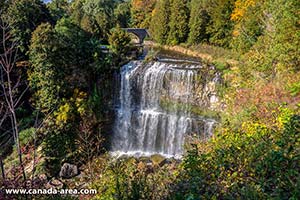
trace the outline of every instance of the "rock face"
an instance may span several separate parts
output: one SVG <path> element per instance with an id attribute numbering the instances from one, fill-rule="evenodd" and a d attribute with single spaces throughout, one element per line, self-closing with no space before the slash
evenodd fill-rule
<path id="1" fill-rule="evenodd" d="M 184 137 L 188 134 L 194 133 L 206 139 L 212 135 L 214 125 L 216 121 L 203 115 L 197 114 L 203 109 L 213 109 L 217 101 L 216 90 L 216 86 L 220 81 L 220 74 L 212 67 L 205 67 L 198 63 L 175 62 L 171 60 L 161 60 L 154 62 L 144 63 L 141 61 L 133 61 L 122 67 L 120 76 L 119 97 L 116 106 L 116 118 L 114 126 L 114 132 L 112 140 L 112 151 L 130 154 L 148 155 L 159 154 L 166 155 L 166 157 L 180 157 L 183 153 Z M 195 108 L 200 108 L 201 110 L 196 112 Z"/>
<path id="2" fill-rule="evenodd" d="M 63 178 L 71 178 L 77 176 L 79 174 L 78 167 L 75 165 L 67 163 L 64 163 L 60 171 L 59 176 Z"/>

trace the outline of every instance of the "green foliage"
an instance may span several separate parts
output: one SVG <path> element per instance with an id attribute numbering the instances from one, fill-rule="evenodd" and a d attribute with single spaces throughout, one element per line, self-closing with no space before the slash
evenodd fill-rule
<path id="1" fill-rule="evenodd" d="M 124 28 L 125 28 L 129 27 L 131 20 L 130 6 L 130 2 L 128 1 L 124 1 L 126 2 L 120 2 L 122 3 L 118 4 L 114 10 L 114 15 L 116 20 L 116 24 L 121 27 Z"/>
<path id="2" fill-rule="evenodd" d="M 250 49 L 257 41 L 258 37 L 262 34 L 264 28 L 263 17 L 263 3 L 256 1 L 236 1 L 235 5 L 236 5 L 231 16 L 231 20 L 235 22 L 231 47 L 241 53 L 245 53 L 250 50 Z"/>
<path id="3" fill-rule="evenodd" d="M 130 37 L 128 33 L 120 28 L 121 27 L 116 27 L 116 28 L 111 30 L 111 34 L 109 37 L 110 50 L 118 57 L 121 58 L 125 56 L 128 51 L 130 47 L 131 38 Z"/>
<path id="4" fill-rule="evenodd" d="M 161 44 L 166 44 L 168 35 L 169 33 L 169 29 L 170 9 L 170 4 L 169 0 L 160 0 L 162 1 L 157 1 L 153 14 L 151 23 L 150 27 L 151 33 L 152 38 L 157 42 Z"/>
<path id="5" fill-rule="evenodd" d="M 170 16 L 170 20 L 169 24 L 170 30 L 167 41 L 168 41 L 168 44 L 174 45 L 179 44 L 185 42 L 188 36 L 189 26 L 188 28 L 189 14 L 188 4 L 187 6 L 188 1 L 186 0 L 173 0 L 170 9 L 171 14 Z"/>
<path id="6" fill-rule="evenodd" d="M 115 5 L 116 7 L 115 1 L 107 0 L 95 0 L 87 1 L 81 0 L 77 0 L 72 2 L 72 17 L 77 25 L 78 25 L 84 30 L 90 33 L 96 37 L 105 41 L 107 41 L 109 33 L 109 30 L 113 27 L 114 23 L 114 15 L 113 17 L 114 9 Z"/>
<path id="7" fill-rule="evenodd" d="M 69 7 L 70 6 L 68 1 L 66 0 L 52 0 L 47 4 L 47 8 L 48 8 L 51 15 L 54 21 L 58 21 L 60 19 L 64 17 L 68 17 Z"/>
<path id="8" fill-rule="evenodd" d="M 29 73 L 29 79 L 31 87 L 35 92 L 37 107 L 43 111 L 48 112 L 52 109 L 57 109 L 62 98 L 67 98 L 73 95 L 73 90 L 76 88 L 85 89 L 91 87 L 93 80 L 95 80 L 101 66 L 102 56 L 99 43 L 91 39 L 86 32 L 85 32 L 68 19 L 62 18 L 53 29 L 50 24 L 43 24 L 37 28 L 33 35 L 30 50 L 30 59 L 33 67 Z"/>
<path id="9" fill-rule="evenodd" d="M 89 144 L 93 147 L 97 145 L 101 147 L 102 141 L 100 133 L 99 120 L 95 118 L 92 110 L 87 104 L 88 93 L 83 91 L 91 91 L 98 76 L 103 69 L 104 62 L 100 48 L 100 43 L 92 38 L 88 34 L 75 24 L 69 18 L 62 18 L 57 23 L 54 28 L 49 24 L 41 24 L 33 34 L 30 52 L 30 59 L 32 67 L 29 73 L 29 81 L 35 96 L 34 100 L 36 107 L 48 116 L 41 130 L 44 139 L 42 145 L 45 158 L 45 170 L 52 176 L 57 175 L 62 163 L 66 161 L 78 162 L 83 160 L 83 150 L 87 149 L 83 142 L 82 145 L 77 141 L 85 141 L 90 138 Z M 94 106 L 93 109 L 98 110 Z"/>
<path id="10" fill-rule="evenodd" d="M 32 68 L 28 75 L 29 82 L 32 89 L 37 92 L 35 94 L 36 102 L 36 107 L 42 111 L 47 113 L 52 109 L 57 107 L 60 101 L 59 98 L 60 91 L 62 90 L 62 74 L 60 69 L 55 64 L 57 57 L 56 51 L 59 45 L 58 41 L 59 39 L 56 34 L 54 30 L 50 24 L 42 24 L 37 28 L 33 34 L 30 49 L 30 59 L 32 64 Z"/>
<path id="11" fill-rule="evenodd" d="M 20 49 L 24 55 L 28 50 L 30 43 L 31 34 L 41 23 L 46 22 L 51 22 L 52 20 L 49 12 L 45 5 L 42 1 L 38 0 L 20 0 L 18 1 L 14 1 L 9 4 L 6 15 L 10 19 L 10 23 L 13 28 L 12 32 L 15 36 L 15 38 L 19 41 L 19 45 Z"/>
<path id="12" fill-rule="evenodd" d="M 293 84 L 289 89 L 292 96 L 296 96 L 300 94 L 300 82 L 297 82 Z"/>
<path id="13" fill-rule="evenodd" d="M 189 24 L 190 30 L 188 39 L 188 43 L 191 44 L 198 44 L 204 42 L 208 42 L 209 34 L 208 36 L 207 28 L 209 24 L 210 20 L 210 17 L 208 13 L 207 9 L 205 5 L 205 1 L 201 0 L 192 0 L 191 3 L 191 11 Z"/>
<path id="14" fill-rule="evenodd" d="M 211 36 L 209 40 L 210 43 L 215 45 L 224 47 L 228 47 L 231 39 L 231 36 L 233 28 L 233 24 L 230 20 L 230 17 L 234 7 L 234 0 L 226 0 L 222 1 L 216 0 L 212 0 L 209 10 L 209 14 L 211 18 L 211 23 L 208 27 L 207 30 L 208 32 Z"/>
<path id="15" fill-rule="evenodd" d="M 299 164 L 299 136 L 300 116 L 286 112 L 284 108 L 278 118 L 278 123 L 285 123 L 282 129 L 279 124 L 277 130 L 267 128 L 264 124 L 245 122 L 241 128 L 236 128 L 223 124 L 221 131 L 210 142 L 195 143 L 193 147 L 185 158 L 182 165 L 183 171 L 179 179 L 178 186 L 181 190 L 175 192 L 174 196 L 181 197 L 193 196 L 196 199 L 209 199 L 213 198 L 220 199 L 246 199 L 250 198 L 259 199 L 296 199 L 299 194 Z"/>
<path id="16" fill-rule="evenodd" d="M 171 183 L 175 180 L 176 175 L 174 167 L 172 165 L 168 166 L 166 165 L 162 167 L 148 165 L 147 166 L 145 162 L 137 160 L 133 158 L 125 158 L 108 163 L 104 166 L 106 166 L 102 173 L 102 178 L 97 180 L 93 183 L 92 188 L 97 188 L 99 196 L 97 196 L 93 199 L 124 199 L 124 200 L 128 199 L 143 200 L 141 199 L 150 200 L 163 199 L 167 199 Z"/>
<path id="17" fill-rule="evenodd" d="M 158 1 L 154 0 L 132 0 L 130 1 L 131 3 L 131 25 L 132 27 L 141 28 L 149 28 L 150 25 L 152 12 L 156 2 Z"/>
<path id="18" fill-rule="evenodd" d="M 19 138 L 21 146 L 27 145 L 29 143 L 33 141 L 34 137 L 34 132 L 37 130 L 34 128 L 31 128 L 23 130 L 19 133 Z"/>
<path id="19" fill-rule="evenodd" d="M 44 168 L 49 176 L 57 176 L 61 167 L 64 162 L 70 162 L 72 158 L 72 153 L 76 150 L 75 142 L 76 134 L 76 130 L 71 123 L 64 123 L 60 126 L 57 126 L 57 122 L 55 118 L 50 118 L 46 123 L 41 130 L 45 136 L 42 145 L 43 156 L 45 157 L 45 164 Z"/>
<path id="20" fill-rule="evenodd" d="M 291 71 L 299 71 L 299 47 L 300 49 L 299 36 L 300 30 L 298 25 L 299 17 L 297 11 L 300 7 L 299 1 L 285 1 L 277 0 L 275 1 L 266 1 L 263 6 L 264 14 L 263 16 L 265 28 L 262 35 L 258 39 L 249 52 L 245 55 L 246 59 L 245 71 L 254 70 L 260 73 L 264 77 L 271 78 L 277 75 Z"/>

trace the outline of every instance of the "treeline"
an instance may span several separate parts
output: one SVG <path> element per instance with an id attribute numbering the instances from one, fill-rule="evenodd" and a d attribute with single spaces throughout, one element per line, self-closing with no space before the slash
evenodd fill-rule
<path id="1" fill-rule="evenodd" d="M 169 0 L 157 0 L 154 8 L 151 13 L 151 21 L 148 27 L 154 40 L 161 44 L 176 45 L 184 43 L 190 45 L 203 44 L 203 43 L 232 49 L 236 51 L 241 55 L 246 54 L 249 64 L 247 67 L 251 66 L 260 72 L 268 75 L 276 73 L 275 71 L 281 71 L 298 68 L 300 59 L 296 57 L 299 47 L 299 1 L 295 0 L 287 0 L 289 1 L 277 0 L 273 1 L 267 0 L 262 1 L 254 0 Z"/>
<path id="2" fill-rule="evenodd" d="M 235 0 L 229 0 L 222 1 L 216 0 L 186 0 L 182 1 L 176 0 L 158 0 L 152 13 L 150 28 L 153 37 L 158 43 L 165 44 L 175 45 L 183 43 L 195 44 L 202 43 L 208 43 L 224 47 L 228 47 L 232 36 L 232 32 L 234 27 L 234 23 L 231 19 L 232 12 L 234 11 L 235 5 Z"/>

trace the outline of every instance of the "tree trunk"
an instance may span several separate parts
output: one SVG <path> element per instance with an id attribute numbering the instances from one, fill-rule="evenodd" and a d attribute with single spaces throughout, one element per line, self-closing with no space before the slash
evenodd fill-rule
<path id="1" fill-rule="evenodd" d="M 5 173 L 4 168 L 4 164 L 1 157 L 0 161 L 1 173 L 3 180 L 5 180 Z"/>

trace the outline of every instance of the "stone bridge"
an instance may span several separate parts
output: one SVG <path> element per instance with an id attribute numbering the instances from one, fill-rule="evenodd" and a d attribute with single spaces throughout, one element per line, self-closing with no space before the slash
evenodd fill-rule
<path id="1" fill-rule="evenodd" d="M 138 28 L 123 28 L 123 30 L 128 31 L 126 32 L 131 33 L 138 37 L 139 41 L 139 44 L 143 44 L 144 40 L 147 36 L 150 36 L 147 30 L 148 29 Z"/>

